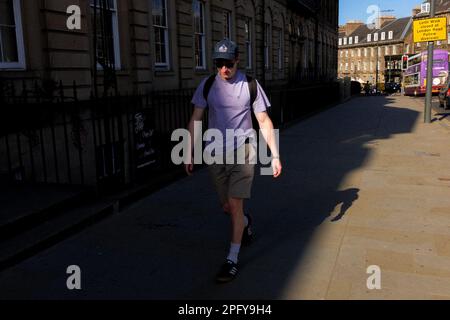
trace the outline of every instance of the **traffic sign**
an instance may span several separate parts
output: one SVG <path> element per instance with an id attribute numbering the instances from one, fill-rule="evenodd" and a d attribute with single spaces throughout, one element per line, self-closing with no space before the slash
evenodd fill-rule
<path id="1" fill-rule="evenodd" d="M 447 41 L 447 17 L 440 17 L 438 18 L 434 18 L 415 20 L 413 24 L 413 28 L 414 40 L 415 43 L 419 42 L 440 41 Z"/>

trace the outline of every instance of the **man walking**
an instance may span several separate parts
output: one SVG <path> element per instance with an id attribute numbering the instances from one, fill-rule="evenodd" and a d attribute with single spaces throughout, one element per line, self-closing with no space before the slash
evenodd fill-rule
<path id="1" fill-rule="evenodd" d="M 217 71 L 217 75 L 204 79 L 194 94 L 192 102 L 195 107 L 189 125 L 191 140 L 192 152 L 195 136 L 194 123 L 202 120 L 205 109 L 209 108 L 209 129 L 218 129 L 224 138 L 221 156 L 225 160 L 221 163 L 215 163 L 207 167 L 220 199 L 224 211 L 231 216 L 231 241 L 230 250 L 225 263 L 217 275 L 216 280 L 221 283 L 228 282 L 234 279 L 238 271 L 238 256 L 242 244 L 248 244 L 252 237 L 252 216 L 243 213 L 244 199 L 250 199 L 255 166 L 254 162 L 250 161 L 251 154 L 256 152 L 249 141 L 257 141 L 252 126 L 251 110 L 254 112 L 265 140 L 271 151 L 272 159 L 273 176 L 277 178 L 281 175 L 282 167 L 274 133 L 273 123 L 265 110 L 271 105 L 260 84 L 238 71 L 239 55 L 237 45 L 228 39 L 224 39 L 215 45 L 213 57 Z M 245 164 L 228 163 L 226 159 L 232 159 L 241 154 L 245 154 Z M 193 170 L 193 162 L 185 165 L 187 174 L 192 176 Z M 226 129 L 236 130 L 233 139 L 227 139 Z"/>

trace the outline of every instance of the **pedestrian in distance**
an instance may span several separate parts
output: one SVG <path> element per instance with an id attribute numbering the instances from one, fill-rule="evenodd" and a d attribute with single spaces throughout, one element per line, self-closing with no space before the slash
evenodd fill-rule
<path id="1" fill-rule="evenodd" d="M 239 57 L 238 46 L 232 41 L 228 39 L 223 39 L 214 46 L 213 58 L 217 73 L 204 79 L 198 87 L 192 99 L 194 110 L 188 126 L 191 137 L 191 145 L 189 157 L 192 163 L 184 163 L 187 174 L 191 176 L 194 168 L 192 156 L 195 142 L 195 134 L 194 129 L 196 121 L 202 121 L 206 108 L 208 111 L 209 129 L 218 129 L 224 137 L 223 146 L 217 153 L 223 159 L 223 163 L 214 163 L 208 166 L 208 171 L 219 197 L 223 210 L 231 217 L 231 241 L 229 253 L 216 278 L 217 282 L 222 283 L 231 281 L 236 277 L 238 270 L 238 256 L 242 245 L 249 245 L 253 237 L 252 225 L 253 217 L 248 213 L 244 213 L 244 201 L 250 199 L 255 168 L 255 164 L 250 160 L 251 154 L 255 155 L 256 151 L 252 142 L 257 140 L 253 129 L 251 114 L 253 110 L 263 135 L 272 155 L 271 163 L 274 178 L 278 178 L 282 171 L 280 156 L 274 133 L 273 123 L 267 113 L 270 103 L 264 91 L 257 81 L 238 71 Z M 230 156 L 235 159 L 238 154 L 245 154 L 245 163 L 230 163 L 225 160 Z M 226 139 L 226 129 L 235 130 L 236 139 Z"/>
<path id="2" fill-rule="evenodd" d="M 364 89 L 366 96 L 370 95 L 371 86 L 369 82 L 368 80 L 364 86 Z"/>

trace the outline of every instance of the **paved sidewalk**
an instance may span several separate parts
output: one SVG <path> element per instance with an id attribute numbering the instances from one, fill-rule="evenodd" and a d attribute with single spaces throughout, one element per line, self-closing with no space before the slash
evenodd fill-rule
<path id="1" fill-rule="evenodd" d="M 399 96 L 387 97 L 361 97 L 317 115 L 284 131 L 281 136 L 281 151 L 284 163 L 284 174 L 278 181 L 262 176 L 256 177 L 253 199 L 248 207 L 255 217 L 256 242 L 250 247 L 244 248 L 240 256 L 241 269 L 237 279 L 228 285 L 215 285 L 214 276 L 227 253 L 229 226 L 228 218 L 221 211 L 206 172 L 199 170 L 193 178 L 186 178 L 134 204 L 129 208 L 40 254 L 0 274 L 0 299 L 48 299 L 327 299 L 450 299 L 450 156 L 448 123 L 437 120 L 430 124 L 423 124 L 423 100 Z M 70 265 L 79 265 L 82 271 L 82 290 L 74 292 L 66 289 L 66 268 Z M 367 270 L 371 264 L 381 267 L 381 290 L 367 290 Z"/>

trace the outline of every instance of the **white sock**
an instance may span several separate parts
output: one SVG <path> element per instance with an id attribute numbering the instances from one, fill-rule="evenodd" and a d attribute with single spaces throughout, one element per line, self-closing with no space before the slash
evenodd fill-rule
<path id="1" fill-rule="evenodd" d="M 236 265 L 238 262 L 238 257 L 241 245 L 239 244 L 237 244 L 231 243 L 230 248 L 229 254 L 227 258 L 227 259 L 235 263 Z"/>

